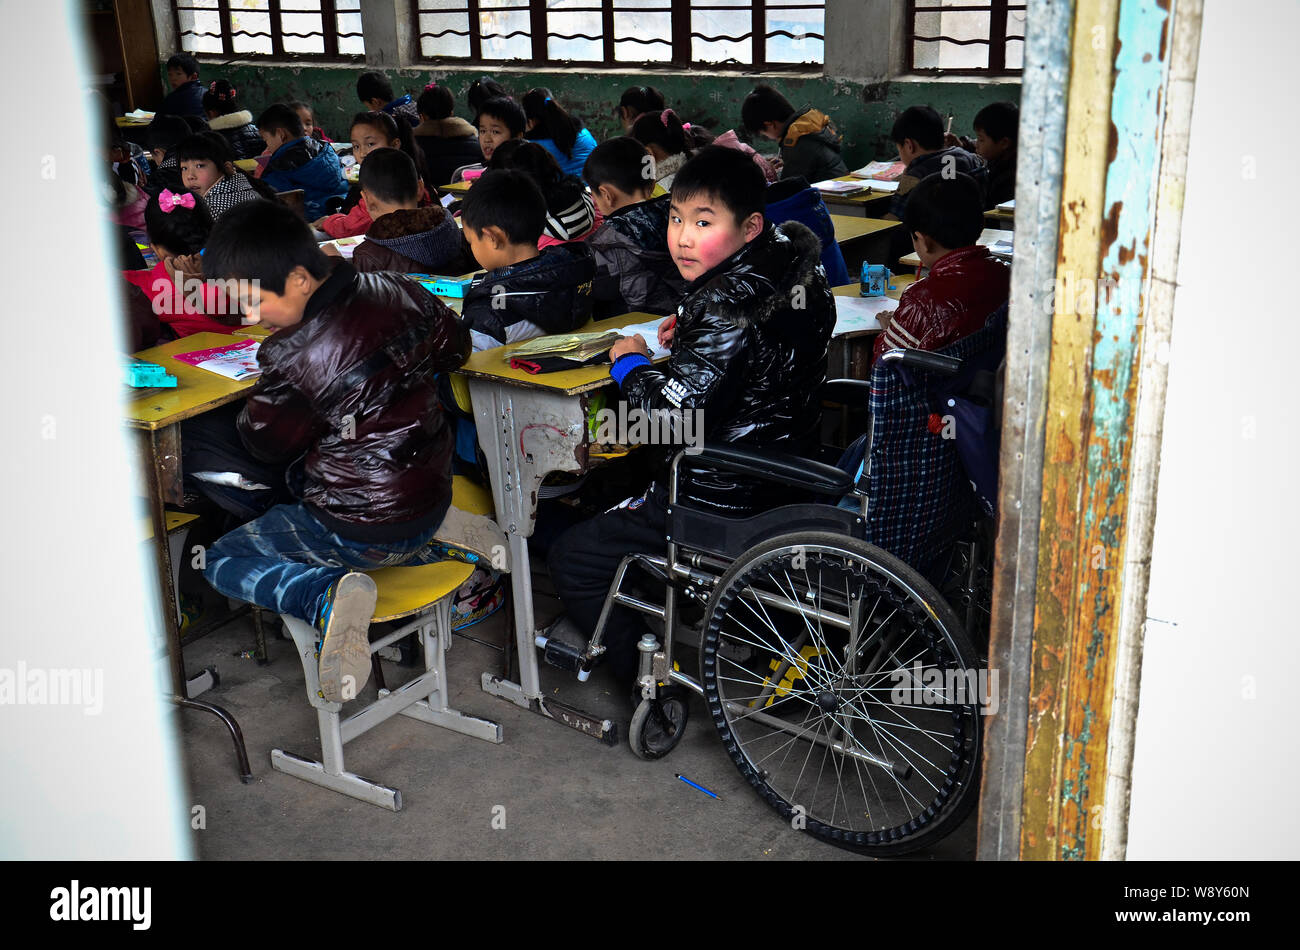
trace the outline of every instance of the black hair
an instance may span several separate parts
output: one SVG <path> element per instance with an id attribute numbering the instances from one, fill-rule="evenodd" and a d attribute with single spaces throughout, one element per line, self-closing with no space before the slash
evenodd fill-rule
<path id="1" fill-rule="evenodd" d="M 304 129 L 301 119 L 293 108 L 283 103 L 277 103 L 266 108 L 258 117 L 255 123 L 259 130 L 268 132 L 283 131 L 288 134 L 291 139 L 296 139 L 304 136 Z"/>
<path id="2" fill-rule="evenodd" d="M 147 148 L 151 151 L 158 149 L 165 151 L 172 149 L 182 140 L 192 134 L 189 124 L 181 117 L 172 115 L 163 115 L 155 118 L 148 127 L 146 136 Z"/>
<path id="3" fill-rule="evenodd" d="M 455 102 L 453 94 L 448 87 L 440 85 L 430 85 L 425 88 L 418 98 L 416 104 L 418 112 L 429 119 L 438 120 L 447 118 L 453 114 Z"/>
<path id="4" fill-rule="evenodd" d="M 225 164 L 234 161 L 233 151 L 225 137 L 216 132 L 208 131 L 189 135 L 176 146 L 178 163 L 189 160 L 205 160 L 213 162 L 220 169 L 224 169 Z"/>
<path id="5" fill-rule="evenodd" d="M 220 115 L 227 115 L 237 111 L 242 107 L 238 104 L 236 89 L 227 80 L 219 79 L 210 83 L 202 99 L 202 105 L 205 111 L 209 111 Z"/>
<path id="6" fill-rule="evenodd" d="M 629 87 L 624 91 L 616 108 L 616 112 L 620 112 L 624 108 L 632 109 L 637 115 L 649 112 L 662 111 L 665 106 L 665 98 L 662 92 L 650 86 Z"/>
<path id="7" fill-rule="evenodd" d="M 478 113 L 487 101 L 498 98 L 511 99 L 508 91 L 496 81 L 485 76 L 471 83 L 466 94 L 466 100 L 471 110 Z"/>
<path id="8" fill-rule="evenodd" d="M 368 71 L 363 73 L 357 78 L 356 90 L 359 100 L 364 103 L 371 99 L 380 99 L 386 104 L 390 102 L 395 98 L 392 85 L 382 72 Z"/>
<path id="9" fill-rule="evenodd" d="M 287 277 L 298 266 L 304 267 L 314 278 L 321 279 L 329 274 L 332 264 L 316 242 L 308 225 L 294 210 L 285 205 L 264 201 L 246 201 L 225 212 L 210 234 L 204 257 L 204 276 L 219 280 L 257 280 L 262 289 L 278 294 L 283 294 Z"/>
<path id="10" fill-rule="evenodd" d="M 559 150 L 567 157 L 571 157 L 577 137 L 583 126 L 582 122 L 565 111 L 553 97 L 549 89 L 538 87 L 528 91 L 522 98 L 523 111 L 527 119 L 537 120 L 532 132 L 526 133 L 526 137 L 534 139 L 551 139 Z"/>
<path id="11" fill-rule="evenodd" d="M 944 127 L 943 119 L 937 111 L 928 105 L 909 107 L 901 113 L 891 129 L 891 140 L 897 144 L 902 144 L 905 139 L 912 138 L 922 149 L 933 150 L 943 147 Z"/>
<path id="12" fill-rule="evenodd" d="M 588 185 L 594 190 L 608 183 L 627 195 L 637 195 L 654 186 L 653 163 L 646 160 L 648 151 L 640 141 L 630 136 L 620 136 L 608 140 L 598 145 L 590 154 L 584 166 L 583 176 Z M 650 172 L 652 177 L 645 177 Z"/>
<path id="13" fill-rule="evenodd" d="M 949 179 L 941 172 L 936 172 L 921 180 L 909 193 L 903 216 L 903 224 L 907 235 L 917 232 L 927 236 L 944 248 L 951 250 L 975 244 L 983 230 L 984 214 L 983 197 L 978 184 L 968 175 L 959 172 Z"/>
<path id="14" fill-rule="evenodd" d="M 387 204 L 404 204 L 417 200 L 419 193 L 419 177 L 414 161 L 402 151 L 390 148 L 376 148 L 369 153 L 360 168 L 359 181 L 360 187 Z"/>
<path id="15" fill-rule="evenodd" d="M 645 113 L 636 120 L 631 130 L 631 135 L 645 146 L 656 145 L 664 150 L 669 156 L 687 152 L 690 146 L 682 121 L 672 109 Z"/>
<path id="16" fill-rule="evenodd" d="M 200 196 L 192 195 L 195 204 L 193 209 L 176 206 L 165 212 L 160 203 L 160 195 L 151 196 L 145 207 L 144 214 L 146 229 L 150 242 L 177 255 L 193 254 L 204 248 L 214 227 L 214 220 L 208 205 Z"/>
<path id="17" fill-rule="evenodd" d="M 192 134 L 193 133 L 210 130 L 210 126 L 205 117 L 189 114 L 182 116 Z"/>
<path id="18" fill-rule="evenodd" d="M 495 150 L 487 166 L 490 170 L 511 169 L 524 172 L 536 183 L 544 195 L 548 194 L 566 177 L 552 154 L 538 143 L 524 140 L 512 139 L 504 143 Z"/>
<path id="19" fill-rule="evenodd" d="M 499 120 L 505 124 L 511 133 L 512 137 L 518 137 L 524 133 L 527 122 L 527 118 L 521 106 L 511 98 L 505 97 L 496 97 L 487 100 L 478 108 L 474 123 L 478 127 L 482 116 L 486 115 Z"/>
<path id="20" fill-rule="evenodd" d="M 186 76 L 197 76 L 199 72 L 199 65 L 195 57 L 188 53 L 181 52 L 171 55 L 166 63 L 166 70 L 177 69 L 182 70 Z"/>
<path id="21" fill-rule="evenodd" d="M 755 87 L 743 100 L 741 110 L 742 123 L 746 130 L 752 133 L 758 133 L 766 122 L 771 121 L 785 123 L 796 111 L 791 103 L 780 93 L 769 85 L 762 84 Z"/>
<path id="22" fill-rule="evenodd" d="M 686 200 L 697 194 L 707 194 L 729 209 L 739 225 L 755 212 L 763 213 L 765 209 L 767 183 L 763 173 L 747 153 L 728 147 L 711 145 L 702 149 L 684 164 L 673 180 L 672 193 L 673 201 Z"/>
<path id="23" fill-rule="evenodd" d="M 357 113 L 349 124 L 349 130 L 358 125 L 368 125 L 380 130 L 387 141 L 398 140 L 400 150 L 408 155 L 418 169 L 424 166 L 423 152 L 416 142 L 409 124 L 383 112 L 369 111 Z"/>
<path id="24" fill-rule="evenodd" d="M 995 142 L 1005 138 L 1010 140 L 1013 145 L 1017 142 L 1019 113 L 1017 104 L 1007 101 L 991 103 L 981 109 L 974 118 L 973 126 L 977 131 L 983 130 L 987 136 Z"/>
<path id="25" fill-rule="evenodd" d="M 535 181 L 523 171 L 502 169 L 486 171 L 467 192 L 461 206 L 461 215 L 464 226 L 480 233 L 488 227 L 499 227 L 513 244 L 535 245 L 543 233 L 547 215 L 547 206 L 545 198 Z"/>

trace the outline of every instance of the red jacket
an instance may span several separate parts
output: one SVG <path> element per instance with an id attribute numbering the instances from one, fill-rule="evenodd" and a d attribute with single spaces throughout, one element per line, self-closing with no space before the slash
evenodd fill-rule
<path id="1" fill-rule="evenodd" d="M 888 329 L 876 338 L 873 361 L 887 350 L 898 348 L 938 350 L 981 329 L 990 315 L 1009 299 L 1010 266 L 991 255 L 985 247 L 973 245 L 952 251 L 931 265 L 928 276 L 914 283 L 903 292 Z"/>
<path id="2" fill-rule="evenodd" d="M 187 277 L 184 286 L 179 293 L 163 262 L 159 261 L 152 270 L 122 271 L 127 281 L 141 289 L 152 303 L 159 320 L 170 327 L 178 338 L 201 332 L 229 333 L 238 320 L 222 323 L 205 314 L 237 309 L 237 302 L 226 303 L 223 295 L 210 285 L 203 286 L 202 306 L 195 306 L 191 281 L 197 279 Z"/>

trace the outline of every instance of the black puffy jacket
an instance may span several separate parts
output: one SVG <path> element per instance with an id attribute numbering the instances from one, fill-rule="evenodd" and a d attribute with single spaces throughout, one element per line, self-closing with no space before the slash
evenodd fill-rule
<path id="1" fill-rule="evenodd" d="M 261 137 L 249 111 L 241 110 L 214 118 L 209 121 L 210 129 L 218 132 L 227 140 L 235 154 L 237 160 L 253 158 L 261 154 L 266 148 L 266 143 Z"/>
<path id="2" fill-rule="evenodd" d="M 542 335 L 572 332 L 590 320 L 595 264 L 590 250 L 582 241 L 546 247 L 537 257 L 490 271 L 475 280 L 465 293 L 461 318 L 475 334 L 475 347 L 481 349 Z"/>
<path id="3" fill-rule="evenodd" d="M 671 196 L 663 195 L 616 210 L 586 240 L 596 259 L 593 318 L 600 319 L 633 311 L 656 313 L 671 313 L 682 298 L 686 285 L 668 251 L 666 236 Z"/>
<path id="4" fill-rule="evenodd" d="M 693 282 L 679 306 L 671 356 L 666 366 L 640 365 L 624 377 L 621 391 L 629 404 L 644 411 L 700 411 L 705 440 L 809 455 L 816 447 L 820 417 L 820 396 L 826 373 L 827 351 L 835 321 L 834 301 L 820 261 L 820 242 L 811 230 L 795 221 L 768 228 L 733 256 Z M 712 468 L 680 473 L 679 496 L 690 505 L 726 514 L 742 515 L 792 501 L 790 490 Z"/>
<path id="5" fill-rule="evenodd" d="M 351 265 L 341 261 L 308 301 L 301 323 L 268 336 L 257 354 L 263 373 L 239 415 L 240 436 L 252 454 L 263 461 L 289 461 L 305 453 L 304 503 L 330 530 L 359 541 L 400 540 L 437 526 L 450 502 L 453 437 L 441 411 L 435 375 L 459 367 L 470 354 L 469 335 L 452 311 L 413 281 L 390 273 L 358 274 Z"/>

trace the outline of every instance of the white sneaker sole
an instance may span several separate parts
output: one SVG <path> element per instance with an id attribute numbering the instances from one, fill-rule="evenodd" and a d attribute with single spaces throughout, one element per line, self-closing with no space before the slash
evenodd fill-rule
<path id="1" fill-rule="evenodd" d="M 377 599 L 377 588 L 372 578 L 365 574 L 353 572 L 344 576 L 339 582 L 320 652 L 319 673 L 322 694 L 327 701 L 341 703 L 356 698 L 368 680 L 372 668 L 368 634 Z"/>

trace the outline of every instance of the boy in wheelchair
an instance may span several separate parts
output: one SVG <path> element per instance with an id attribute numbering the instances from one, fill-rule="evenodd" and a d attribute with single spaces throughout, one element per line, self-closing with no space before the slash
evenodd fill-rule
<path id="1" fill-rule="evenodd" d="M 673 180 L 667 243 L 676 267 L 690 285 L 675 314 L 660 324 L 659 339 L 672 353 L 666 365 L 652 365 L 646 343 L 638 336 L 619 340 L 611 350 L 611 372 L 630 408 L 647 413 L 700 413 L 706 440 L 805 456 L 815 451 L 828 347 L 835 320 L 833 301 L 820 259 L 820 242 L 808 228 L 794 221 L 773 227 L 764 220 L 766 182 L 760 170 L 743 152 L 710 146 L 691 159 Z M 548 559 L 550 575 L 569 617 L 586 638 L 594 633 L 609 587 L 623 557 L 633 552 L 661 553 L 664 548 L 667 498 L 661 470 L 644 494 L 566 532 L 553 544 Z M 681 474 L 679 499 L 698 509 L 738 517 L 789 502 L 791 490 L 754 478 L 704 466 Z M 605 630 L 606 658 L 617 681 L 630 688 L 637 672 L 637 643 L 648 628 L 635 611 L 618 605 Z"/>

